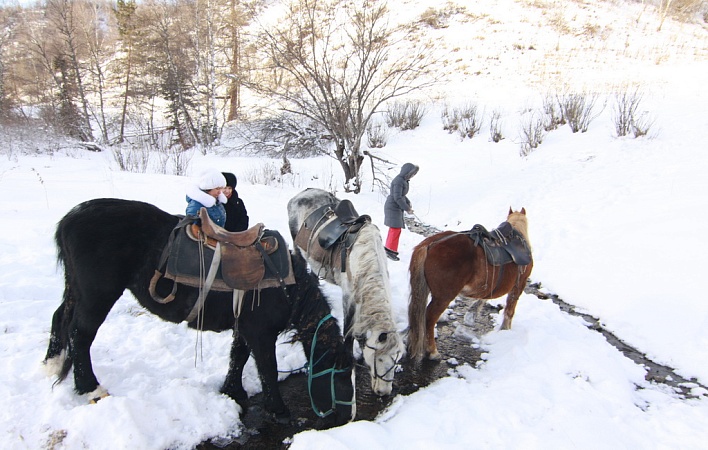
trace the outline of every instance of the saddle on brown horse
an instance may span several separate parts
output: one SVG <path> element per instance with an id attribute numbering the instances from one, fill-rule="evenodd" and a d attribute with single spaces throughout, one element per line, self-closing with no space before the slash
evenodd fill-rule
<path id="1" fill-rule="evenodd" d="M 359 215 L 350 200 L 342 200 L 336 204 L 325 205 L 312 212 L 304 221 L 294 240 L 295 244 L 303 249 L 314 259 L 329 267 L 337 268 L 343 272 L 346 271 L 346 255 L 356 240 L 359 230 L 367 223 L 372 222 L 369 215 Z M 334 258 L 336 254 L 340 258 Z"/>
<path id="2" fill-rule="evenodd" d="M 524 266 L 529 264 L 532 260 L 531 251 L 523 235 L 513 228 L 510 223 L 505 221 L 500 224 L 496 229 L 489 231 L 481 224 L 474 225 L 472 229 L 463 233 L 469 236 L 474 242 L 475 246 L 481 246 L 484 250 L 488 263 L 494 266 L 502 266 L 512 261 L 519 266 Z"/>
<path id="3" fill-rule="evenodd" d="M 161 303 L 167 303 L 173 299 L 178 283 L 207 290 L 225 291 L 259 289 L 289 285 L 295 283 L 289 251 L 286 243 L 278 231 L 265 229 L 264 224 L 260 223 L 242 232 L 230 232 L 217 225 L 209 218 L 205 208 L 201 208 L 199 219 L 201 226 L 196 225 L 197 217 L 185 217 L 175 226 L 163 251 L 161 259 L 150 286 L 150 293 L 155 300 Z M 155 291 L 157 280 L 164 278 L 174 281 L 171 294 L 162 299 Z"/>

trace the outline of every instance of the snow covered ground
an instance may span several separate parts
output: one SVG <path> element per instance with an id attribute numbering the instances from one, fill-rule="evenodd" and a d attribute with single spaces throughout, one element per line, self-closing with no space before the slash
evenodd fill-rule
<path id="1" fill-rule="evenodd" d="M 662 33 L 656 33 L 657 18 L 644 13 L 638 25 L 622 29 L 642 12 L 637 6 L 587 2 L 521 2 L 498 0 L 467 6 L 480 19 L 434 31 L 445 36 L 445 45 L 459 45 L 459 61 L 451 60 L 451 73 L 459 74 L 432 97 L 476 100 L 490 109 L 503 106 L 505 141 L 490 143 L 486 126 L 478 137 L 464 141 L 442 130 L 437 102 L 417 130 L 393 134 L 380 154 L 400 165 L 411 161 L 422 168 L 411 184 L 410 198 L 420 219 L 440 229 L 464 230 L 479 222 L 490 228 L 502 222 L 509 208 L 527 208 L 535 265 L 531 278 L 568 302 L 602 320 L 605 327 L 658 362 L 674 367 L 683 377 L 708 384 L 708 303 L 702 290 L 708 198 L 708 154 L 705 143 L 708 66 L 706 32 L 698 26 L 667 22 Z M 74 394 L 71 380 L 54 387 L 42 368 L 52 314 L 62 299 L 62 270 L 57 270 L 53 234 L 57 221 L 77 203 L 91 198 L 114 197 L 146 201 L 175 214 L 184 212 L 184 177 L 119 172 L 110 155 L 63 146 L 52 153 L 32 153 L 7 130 L 0 130 L 0 201 L 5 215 L 0 227 L 0 350 L 4 370 L 0 374 L 0 448 L 142 449 L 191 448 L 208 438 L 240 435 L 239 406 L 217 392 L 227 370 L 230 333 L 203 333 L 203 357 L 194 362 L 197 332 L 151 317 L 127 293 L 111 312 L 92 349 L 95 373 L 112 395 L 93 406 Z M 478 339 L 486 358 L 476 367 L 462 365 L 449 376 L 409 396 L 399 396 L 374 422 L 358 421 L 333 430 L 301 432 L 292 439 L 292 449 L 466 448 L 703 449 L 708 441 L 708 393 L 695 385 L 699 399 L 683 400 L 666 387 L 645 382 L 644 371 L 575 317 L 566 315 L 552 302 L 522 295 L 511 331 L 494 331 Z M 605 108 L 585 133 L 572 134 L 567 126 L 550 132 L 540 147 L 524 159 L 519 156 L 518 122 L 522 108 L 539 104 L 539 97 L 557 77 L 611 93 L 610 86 L 635 83 L 646 93 L 644 107 L 655 119 L 649 138 L 614 138 L 611 94 Z M 286 202 L 304 187 L 330 188 L 332 179 L 341 179 L 337 162 L 326 158 L 292 161 L 294 174 L 275 185 L 251 184 L 248 177 L 273 160 L 212 154 L 192 157 L 192 174 L 210 166 L 235 173 L 252 222 L 259 221 L 287 236 Z M 394 313 L 400 330 L 406 329 L 407 261 L 421 236 L 404 231 L 401 238 L 401 262 L 390 262 Z M 348 198 L 384 232 L 382 195 L 368 186 L 358 196 L 337 192 L 339 198 Z M 600 26 L 591 37 L 541 31 L 540 20 L 549 20 L 588 31 L 590 22 Z M 304 358 L 299 347 L 283 344 L 278 349 L 280 369 L 298 368 Z M 249 394 L 260 391 L 255 369 L 249 361 L 244 380 Z M 400 2 L 418 12 L 426 2 Z"/>

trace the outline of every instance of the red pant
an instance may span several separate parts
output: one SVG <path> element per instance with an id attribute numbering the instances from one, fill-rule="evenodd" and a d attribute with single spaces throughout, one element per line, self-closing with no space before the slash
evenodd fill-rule
<path id="1" fill-rule="evenodd" d="M 397 253 L 398 249 L 399 240 L 401 233 L 401 228 L 389 228 L 389 229 L 385 245 L 385 247 Z"/>

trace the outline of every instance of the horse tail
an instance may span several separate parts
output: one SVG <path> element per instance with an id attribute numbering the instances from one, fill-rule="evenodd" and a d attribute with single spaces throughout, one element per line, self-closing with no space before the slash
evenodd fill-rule
<path id="1" fill-rule="evenodd" d="M 65 235 L 64 229 L 66 226 L 65 219 L 59 222 L 55 236 L 55 241 L 57 248 L 57 264 L 64 267 L 65 277 L 65 287 L 63 295 L 62 303 L 56 311 L 53 319 L 50 340 L 50 345 L 45 362 L 50 358 L 64 351 L 64 356 L 61 367 L 57 374 L 57 379 L 54 383 L 55 385 L 63 381 L 67 376 L 73 364 L 73 362 L 69 348 L 69 329 L 73 318 L 76 300 L 73 287 L 74 270 L 64 237 Z"/>
<path id="2" fill-rule="evenodd" d="M 418 361 L 422 360 L 425 353 L 426 332 L 425 321 L 427 301 L 430 290 L 426 280 L 424 270 L 427 253 L 427 245 L 425 246 L 417 246 L 414 250 L 411 259 L 409 268 L 410 276 L 410 291 L 408 311 L 409 326 L 408 339 L 408 353 L 411 359 Z"/>
<path id="3" fill-rule="evenodd" d="M 55 385 L 65 380 L 69 373 L 73 365 L 73 361 L 70 350 L 68 352 L 69 342 L 69 328 L 74 310 L 74 302 L 69 300 L 73 298 L 69 285 L 67 284 L 64 294 L 64 300 L 61 307 L 63 307 L 63 312 L 61 320 L 59 324 L 59 330 L 57 330 L 57 337 L 60 343 L 60 347 L 67 352 L 66 353 L 61 368 L 54 383 Z"/>

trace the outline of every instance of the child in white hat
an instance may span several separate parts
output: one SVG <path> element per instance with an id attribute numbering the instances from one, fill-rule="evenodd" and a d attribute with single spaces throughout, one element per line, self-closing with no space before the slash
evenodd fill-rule
<path id="1" fill-rule="evenodd" d="M 188 203 L 186 210 L 186 216 L 198 216 L 199 211 L 202 207 L 206 208 L 209 216 L 213 222 L 222 227 L 226 224 L 226 211 L 224 205 L 227 201 L 226 196 L 222 192 L 226 185 L 226 180 L 220 171 L 212 170 L 207 170 L 200 175 L 196 184 L 191 185 L 187 188 L 186 199 Z"/>

